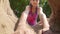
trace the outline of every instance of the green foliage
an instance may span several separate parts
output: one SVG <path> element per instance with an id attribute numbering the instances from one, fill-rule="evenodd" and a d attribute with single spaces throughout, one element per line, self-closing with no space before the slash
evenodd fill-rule
<path id="1" fill-rule="evenodd" d="M 51 13 L 51 9 L 48 4 L 48 2 L 45 2 L 45 5 L 43 7 L 43 11 L 47 16 L 48 17 L 49 17 Z"/>
<path id="2" fill-rule="evenodd" d="M 40 5 L 42 8 L 45 4 L 46 1 L 47 3 L 47 0 L 40 0 Z"/>
<path id="3" fill-rule="evenodd" d="M 10 3 L 11 7 L 14 11 L 14 13 L 18 16 L 16 17 L 20 17 L 21 13 L 24 11 L 25 7 L 29 4 L 29 0 L 10 0 Z M 51 12 L 49 11 L 51 10 L 47 2 L 47 0 L 40 0 L 39 6 L 40 5 L 42 7 L 43 7 L 44 14 L 45 12 L 48 18 L 49 17 Z"/>
<path id="4" fill-rule="evenodd" d="M 23 12 L 27 4 L 28 6 L 29 2 L 28 0 L 10 0 L 10 3 L 11 7 L 14 11 L 18 18 L 19 16 L 20 18 L 21 13 Z"/>

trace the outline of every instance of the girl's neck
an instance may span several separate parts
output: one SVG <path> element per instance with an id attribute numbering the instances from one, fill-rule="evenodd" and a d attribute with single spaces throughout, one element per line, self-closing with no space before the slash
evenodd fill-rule
<path id="1" fill-rule="evenodd" d="M 32 9 L 36 9 L 36 7 L 32 6 Z"/>
<path id="2" fill-rule="evenodd" d="M 32 13 L 35 13 L 36 9 L 36 7 L 32 7 Z"/>

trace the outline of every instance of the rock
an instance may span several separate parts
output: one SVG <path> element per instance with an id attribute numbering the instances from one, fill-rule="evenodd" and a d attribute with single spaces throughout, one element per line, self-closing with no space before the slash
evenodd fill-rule
<path id="1" fill-rule="evenodd" d="M 13 11 L 10 7 L 10 5 L 9 0 L 0 0 L 0 34 L 12 34 L 12 32 L 14 32 L 15 23 L 17 22 L 18 18 L 14 15 Z"/>

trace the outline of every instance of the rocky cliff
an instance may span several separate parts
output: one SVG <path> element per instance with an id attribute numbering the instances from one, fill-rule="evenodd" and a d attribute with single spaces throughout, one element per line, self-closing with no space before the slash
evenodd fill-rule
<path id="1" fill-rule="evenodd" d="M 14 28 L 16 21 L 17 23 L 18 18 L 14 15 L 13 11 L 10 7 L 10 5 L 9 0 L 0 0 L 0 34 L 12 34 L 13 31 L 14 33 Z"/>

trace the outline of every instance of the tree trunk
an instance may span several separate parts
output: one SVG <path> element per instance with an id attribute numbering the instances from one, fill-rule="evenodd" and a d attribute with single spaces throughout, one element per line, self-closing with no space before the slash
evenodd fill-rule
<path id="1" fill-rule="evenodd" d="M 50 22 L 50 29 L 47 31 L 43 32 L 43 34 L 60 34 L 60 0 L 48 0 L 48 2 L 51 8 L 52 13 L 51 14 L 49 24 Z"/>
<path id="2" fill-rule="evenodd" d="M 17 23 L 18 18 L 14 15 L 13 11 L 10 7 L 10 5 L 9 0 L 0 0 L 0 34 L 12 34 L 14 32 L 14 28 L 16 21 Z"/>
<path id="3" fill-rule="evenodd" d="M 60 0 L 48 0 L 49 4 L 51 8 L 52 14 L 51 13 L 49 24 L 50 22 L 50 27 L 51 31 L 55 34 L 58 34 L 56 33 L 60 34 Z"/>

